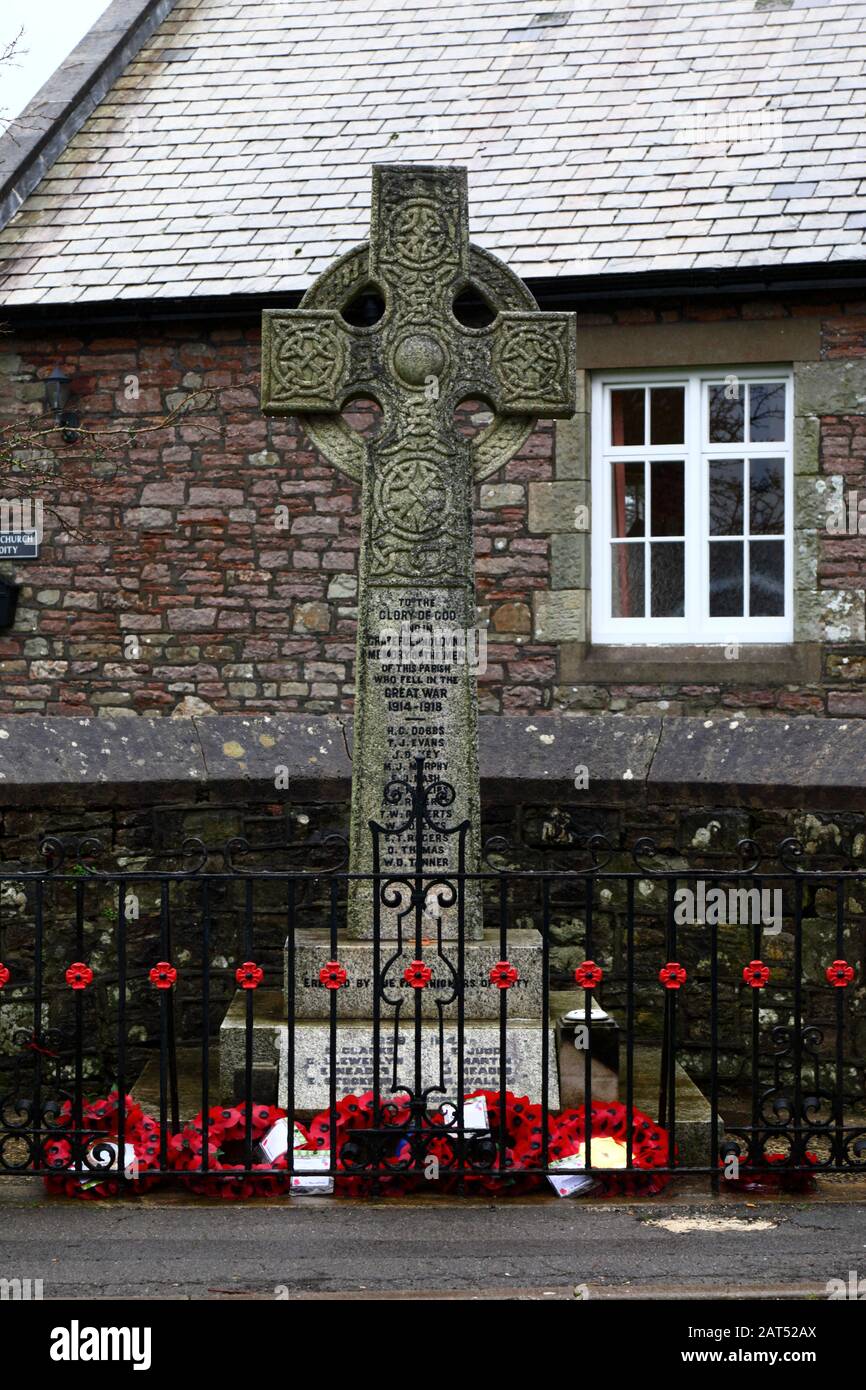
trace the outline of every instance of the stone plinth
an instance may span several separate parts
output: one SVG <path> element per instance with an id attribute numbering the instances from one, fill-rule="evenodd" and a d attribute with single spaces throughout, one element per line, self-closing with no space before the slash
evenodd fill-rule
<path id="1" fill-rule="evenodd" d="M 444 941 L 441 954 L 429 943 L 423 947 L 423 959 L 434 972 L 428 987 L 418 992 L 403 981 L 403 973 L 415 956 L 412 940 L 398 954 L 396 941 L 381 942 L 380 969 L 387 967 L 386 988 L 390 999 L 401 1003 L 401 1017 L 414 1017 L 415 995 L 420 993 L 423 1017 L 438 1018 L 437 1000 L 444 1001 L 456 994 L 457 943 L 452 940 Z M 298 928 L 295 935 L 294 968 L 294 1016 L 301 1019 L 328 1018 L 332 993 L 319 982 L 319 971 L 333 956 L 327 928 Z M 482 940 L 468 940 L 464 949 L 464 1018 L 499 1020 L 501 991 L 489 979 L 490 970 L 502 957 L 499 932 L 487 931 Z M 542 1007 L 542 939 L 534 930 L 511 930 L 507 939 L 507 959 L 518 971 L 519 978 L 507 993 L 508 1016 L 540 1019 Z M 338 1018 L 373 1019 L 373 944 L 370 940 L 348 939 L 341 933 L 336 954 L 347 973 L 347 984 L 336 992 Z M 444 1018 L 457 1021 L 457 1003 L 444 1004 Z M 290 959 L 286 951 L 285 987 L 288 995 Z M 393 1009 L 382 1003 L 383 1016 L 393 1014 Z"/>
<path id="2" fill-rule="evenodd" d="M 327 1019 L 299 1020 L 294 1029 L 295 1067 L 294 1107 L 300 1111 L 324 1109 L 329 1105 L 330 1033 Z M 512 1018 L 506 1033 L 506 1087 L 540 1102 L 542 1086 L 542 1026 L 539 1020 Z M 278 1104 L 288 1104 L 288 1031 L 281 995 L 277 992 L 261 992 L 257 1000 L 256 1023 L 253 1032 L 253 1056 L 256 1067 L 277 1066 L 279 1075 Z M 373 1083 L 373 1034 L 371 1021 L 349 1018 L 338 1022 L 336 1067 L 337 1097 L 370 1089 Z M 464 1024 L 464 1091 L 499 1087 L 500 1028 L 494 1019 L 469 1019 Z M 426 1088 L 440 1083 L 440 1056 L 444 1057 L 444 1099 L 456 1097 L 458 1032 L 455 1024 L 444 1026 L 441 1051 L 439 1025 L 430 1019 L 421 1025 L 422 1085 Z M 243 1072 L 245 1057 L 245 1003 L 239 991 L 224 1020 L 220 1031 L 221 1087 L 225 1096 L 230 1099 L 237 1074 Z M 399 1028 L 398 1085 L 414 1085 L 414 1024 L 408 1019 Z M 380 1088 L 385 1099 L 391 1091 L 395 1033 L 393 1019 L 382 1022 Z M 548 1068 L 549 1102 L 552 1109 L 559 1105 L 556 1048 L 551 1035 Z"/>
<path id="3" fill-rule="evenodd" d="M 329 1102 L 329 1077 L 330 1055 L 328 1024 L 324 1021 L 308 1021 L 295 1025 L 295 1106 L 300 1109 L 326 1107 Z M 542 1024 L 520 1019 L 512 1021 L 506 1033 L 506 1087 L 540 1102 L 542 1085 Z M 369 1022 L 347 1021 L 337 1030 L 337 1096 L 369 1090 L 373 1084 L 373 1034 Z M 464 1092 L 499 1087 L 500 1032 L 498 1022 L 469 1019 L 464 1024 Z M 444 1085 L 443 1098 L 456 1099 L 458 1078 L 457 1063 L 458 1027 L 444 1027 L 441 1044 L 438 1024 L 426 1020 L 421 1029 L 422 1088 Z M 398 1058 L 397 1089 L 414 1085 L 415 1025 L 407 1021 L 397 1036 Z M 380 1088 L 386 1097 L 392 1090 L 395 1037 L 393 1021 L 381 1025 Z M 282 1028 L 280 1040 L 279 1089 L 280 1104 L 286 1105 L 288 1088 L 287 1030 Z M 549 1055 L 549 1104 L 559 1105 L 555 1051 L 551 1043 Z M 444 1073 L 440 1076 L 440 1058 L 444 1056 Z"/>

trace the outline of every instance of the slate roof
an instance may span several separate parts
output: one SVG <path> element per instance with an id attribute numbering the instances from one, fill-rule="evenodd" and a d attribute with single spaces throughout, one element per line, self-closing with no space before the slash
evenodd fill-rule
<path id="1" fill-rule="evenodd" d="M 0 234 L 1 303 L 21 304 L 284 291 L 305 288 L 324 265 L 367 235 L 371 163 L 415 160 L 469 165 L 473 240 L 504 257 L 524 277 L 820 263 L 866 258 L 866 3 L 795 0 L 692 0 L 604 5 L 581 0 L 410 0 L 379 6 L 367 0 L 178 0 Z"/>

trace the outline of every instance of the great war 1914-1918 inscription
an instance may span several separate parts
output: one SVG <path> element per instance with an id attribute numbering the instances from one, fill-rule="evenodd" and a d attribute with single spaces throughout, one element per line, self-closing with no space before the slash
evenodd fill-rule
<path id="1" fill-rule="evenodd" d="M 479 851 L 479 781 L 477 743 L 477 690 L 471 637 L 476 625 L 472 525 L 472 483 L 491 475 L 517 452 L 540 416 L 566 417 L 574 412 L 575 332 L 573 315 L 540 312 L 526 286 L 495 257 L 469 244 L 466 170 L 447 166 L 395 165 L 374 168 L 370 240 L 338 260 L 311 286 L 298 309 L 264 311 L 262 407 L 267 414 L 297 414 L 321 453 L 363 487 L 350 858 L 353 873 L 371 872 L 371 821 L 394 827 L 406 810 L 383 795 L 387 783 L 412 783 L 415 759 L 424 757 L 426 777 L 449 782 L 456 792 L 449 820 L 468 821 L 466 869 L 477 871 Z M 439 833 L 434 824 L 424 827 L 423 873 L 444 878 L 456 869 L 454 840 Z M 340 417 L 345 407 L 360 398 L 373 398 L 383 411 L 381 430 L 373 439 L 364 439 Z M 372 933 L 372 884 L 355 883 L 349 900 L 349 934 L 362 938 Z M 454 412 L 465 400 L 484 400 L 493 412 L 491 424 L 474 440 L 459 432 Z M 454 313 L 455 300 L 470 288 L 497 314 L 490 327 L 466 327 Z M 351 324 L 341 312 L 365 290 L 374 290 L 385 304 L 381 319 L 367 328 Z M 415 843 L 394 837 L 383 840 L 382 873 L 409 873 L 415 862 Z M 479 894 L 466 890 L 465 933 L 472 939 L 483 935 Z M 456 927 L 440 913 L 430 932 L 453 937 Z M 393 934 L 398 910 L 382 918 L 382 935 Z"/>

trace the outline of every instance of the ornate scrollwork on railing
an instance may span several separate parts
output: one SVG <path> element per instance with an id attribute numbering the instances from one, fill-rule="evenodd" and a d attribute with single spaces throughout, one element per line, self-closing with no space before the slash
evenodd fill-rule
<path id="1" fill-rule="evenodd" d="M 348 837 L 343 832 L 333 831 L 303 841 L 295 842 L 288 840 L 266 842 L 262 844 L 251 844 L 245 837 L 237 836 L 228 840 L 216 851 L 222 858 L 226 871 L 241 877 L 284 877 L 295 872 L 295 860 L 298 864 L 297 873 L 304 873 L 310 880 L 339 873 L 347 867 L 349 851 Z M 280 868 L 268 867 L 257 868 L 238 862 L 245 856 L 258 855 L 280 856 L 289 862 Z"/>
<path id="2" fill-rule="evenodd" d="M 188 878 L 201 873 L 206 867 L 210 852 L 199 837 L 186 837 L 179 850 L 161 852 L 167 856 L 189 861 L 185 866 L 171 871 L 111 865 L 102 868 L 96 861 L 109 853 L 103 841 L 95 835 L 72 837 L 51 834 L 41 837 L 39 849 L 45 863 L 35 868 L 0 866 L 0 877 L 7 877 L 11 880 L 85 880 L 116 881 L 128 879 L 153 880 L 167 878 Z"/>
<path id="3" fill-rule="evenodd" d="M 599 874 L 605 869 L 614 851 L 607 837 L 602 832 L 594 832 L 555 850 L 522 843 L 518 844 L 501 834 L 488 838 L 484 843 L 482 851 L 483 862 L 490 871 L 499 874 L 573 875 L 577 877 Z M 582 851 L 589 861 L 580 863 L 571 862 L 572 851 Z M 509 860 L 505 863 L 495 863 L 495 857 Z"/>

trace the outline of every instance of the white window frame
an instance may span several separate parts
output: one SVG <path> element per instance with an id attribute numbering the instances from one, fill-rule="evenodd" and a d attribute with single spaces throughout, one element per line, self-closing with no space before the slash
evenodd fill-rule
<path id="1" fill-rule="evenodd" d="M 792 642 L 794 631 L 793 586 L 793 376 L 789 365 L 772 365 L 757 367 L 718 367 L 680 370 L 612 371 L 592 374 L 592 528 L 591 567 L 592 599 L 591 638 L 593 645 L 718 645 Z M 780 617 L 709 617 L 709 462 L 713 457 L 784 457 L 785 501 L 784 542 L 785 614 Z M 674 460 L 684 457 L 685 607 L 684 617 L 613 618 L 612 613 L 612 461 Z M 709 387 L 734 375 L 739 381 L 782 382 L 786 384 L 785 442 L 739 445 L 706 443 Z M 685 386 L 684 445 L 611 446 L 611 389 L 626 387 L 649 387 L 663 385 Z M 748 547 L 746 543 L 745 592 L 748 596 Z M 647 529 L 649 524 L 649 502 L 647 498 Z"/>

